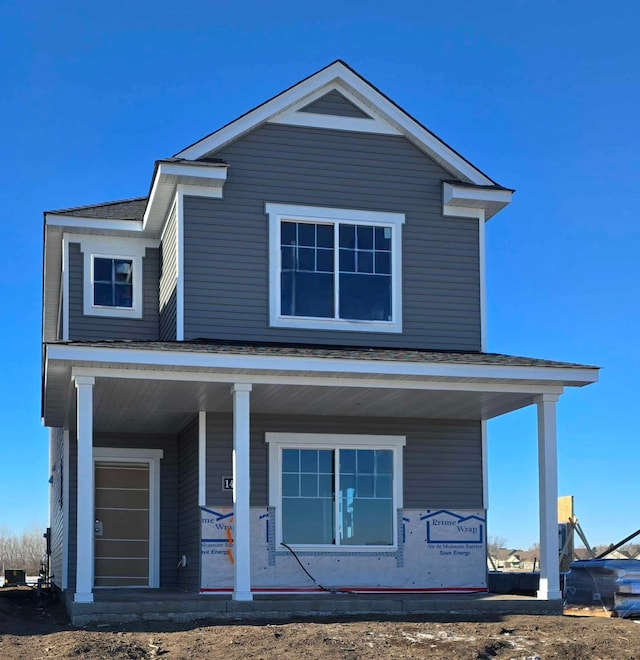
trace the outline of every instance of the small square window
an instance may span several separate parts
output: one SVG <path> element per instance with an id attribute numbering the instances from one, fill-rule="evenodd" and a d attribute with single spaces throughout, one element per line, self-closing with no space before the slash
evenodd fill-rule
<path id="1" fill-rule="evenodd" d="M 93 257 L 93 305 L 103 307 L 133 308 L 133 260 L 127 259 L 100 257 Z"/>
<path id="2" fill-rule="evenodd" d="M 83 312 L 85 316 L 95 316 L 119 318 L 139 319 L 143 318 L 143 261 L 149 248 L 157 248 L 157 241 L 134 238 L 118 238 L 103 236 L 83 236 L 80 240 L 80 248 L 83 255 Z"/>

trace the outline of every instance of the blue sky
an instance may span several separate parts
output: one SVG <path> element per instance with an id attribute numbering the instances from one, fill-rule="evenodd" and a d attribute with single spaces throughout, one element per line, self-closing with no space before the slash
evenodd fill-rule
<path id="1" fill-rule="evenodd" d="M 5 293 L 0 325 L 3 372 L 0 396 L 4 429 L 0 463 L 0 524 L 15 530 L 47 519 L 47 434 L 40 424 L 40 340 L 42 211 L 143 195 L 148 191 L 154 159 L 170 155 L 337 58 L 341 58 L 501 184 L 518 189 L 511 206 L 487 224 L 487 257 L 489 350 L 603 366 L 600 384 L 564 394 L 558 408 L 560 494 L 574 494 L 579 518 L 591 543 L 615 542 L 640 526 L 636 505 L 640 458 L 635 377 L 640 371 L 640 221 L 639 46 L 636 4 L 565 1 L 331 2 L 112 1 L 105 3 L 0 0 L 0 114 L 3 152 L 0 200 L 5 223 L 4 256 L 0 264 Z M 490 508 L 489 534 L 503 536 L 510 546 L 526 547 L 537 540 L 537 477 L 535 409 L 530 408 L 489 423 Z"/>

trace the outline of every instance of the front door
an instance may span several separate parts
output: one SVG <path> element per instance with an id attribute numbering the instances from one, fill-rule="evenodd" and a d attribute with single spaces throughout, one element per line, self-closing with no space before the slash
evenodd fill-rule
<path id="1" fill-rule="evenodd" d="M 149 463 L 135 462 L 121 462 L 95 461 L 95 558 L 94 587 L 150 587 L 150 535 L 150 476 Z"/>

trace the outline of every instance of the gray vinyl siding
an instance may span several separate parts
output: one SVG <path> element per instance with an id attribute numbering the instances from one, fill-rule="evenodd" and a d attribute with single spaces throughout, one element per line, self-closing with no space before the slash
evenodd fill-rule
<path id="1" fill-rule="evenodd" d="M 185 554 L 187 558 L 187 566 L 178 570 L 178 588 L 188 591 L 198 591 L 200 586 L 200 509 L 198 503 L 199 478 L 198 467 L 198 420 L 196 418 L 180 433 L 179 442 L 178 462 L 180 475 L 178 494 L 178 558 Z"/>
<path id="2" fill-rule="evenodd" d="M 50 516 L 49 523 L 51 531 L 51 542 L 50 573 L 53 582 L 58 588 L 62 588 L 63 550 L 64 544 L 64 512 L 63 499 L 64 489 L 68 489 L 68 478 L 64 471 L 64 439 L 63 428 L 54 428 L 51 435 L 51 475 L 52 479 L 50 493 Z"/>
<path id="3" fill-rule="evenodd" d="M 404 347 L 467 351 L 480 350 L 480 300 L 478 220 L 442 217 L 442 180 L 452 176 L 402 137 L 266 124 L 214 154 L 230 163 L 223 199 L 184 197 L 185 283 L 185 339 L 206 338 L 346 345 Z M 406 223 L 403 228 L 403 330 L 402 334 L 269 328 L 268 229 L 265 202 L 285 203 L 406 213 Z"/>
<path id="4" fill-rule="evenodd" d="M 123 434 L 107 434 L 97 433 L 94 437 L 94 445 L 99 447 L 163 449 L 163 457 L 160 462 L 160 588 L 177 588 L 178 530 L 178 480 L 179 482 L 177 436 L 171 435 Z M 69 514 L 69 574 L 68 589 L 75 589 L 77 548 L 77 443 L 73 434 L 70 441 L 70 464 L 69 485 L 70 491 Z"/>
<path id="5" fill-rule="evenodd" d="M 371 117 L 357 107 L 336 90 L 333 90 L 298 111 L 303 112 L 357 118 L 369 118 Z"/>
<path id="6" fill-rule="evenodd" d="M 174 205 L 171 212 L 161 241 L 160 254 L 159 299 L 159 335 L 161 340 L 171 341 L 176 339 L 176 324 L 177 266 L 177 233 L 176 210 Z"/>
<path id="7" fill-rule="evenodd" d="M 147 248 L 145 256 L 142 261 L 143 267 L 143 319 L 112 318 L 100 316 L 85 316 L 83 312 L 83 256 L 78 243 L 70 243 L 69 251 L 69 340 L 125 339 L 146 340 L 158 339 L 158 290 L 159 268 L 159 249 Z"/>
<path id="8" fill-rule="evenodd" d="M 264 415 L 251 416 L 250 476 L 251 480 L 251 506 L 266 506 L 268 502 L 268 447 L 265 441 L 265 432 L 336 433 L 406 435 L 403 457 L 404 508 L 444 508 L 481 509 L 483 505 L 483 485 L 481 423 L 477 421 L 443 420 L 337 418 L 314 416 L 294 416 L 280 417 Z M 231 492 L 222 490 L 222 477 L 232 475 L 232 418 L 228 415 L 209 415 L 207 422 L 207 503 L 211 505 L 232 505 Z"/>

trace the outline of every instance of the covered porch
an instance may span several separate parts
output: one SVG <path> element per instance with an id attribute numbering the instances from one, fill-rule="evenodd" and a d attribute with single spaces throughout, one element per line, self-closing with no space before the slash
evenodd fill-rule
<path id="1" fill-rule="evenodd" d="M 66 582 L 79 617 L 84 603 L 105 602 L 125 592 L 96 588 L 95 563 L 95 463 L 97 455 L 149 464 L 150 497 L 159 503 L 160 482 L 152 477 L 164 455 L 121 445 L 109 455 L 96 442 L 108 447 L 112 438 L 134 434 L 179 434 L 192 427 L 194 439 L 194 507 L 206 507 L 224 486 L 211 486 L 220 477 L 232 477 L 229 503 L 233 508 L 233 567 L 230 602 L 267 598 L 257 595 L 252 579 L 251 494 L 261 489 L 266 494 L 270 483 L 251 483 L 253 428 L 286 430 L 284 420 L 274 426 L 272 420 L 295 417 L 297 426 L 320 426 L 319 420 L 347 420 L 393 430 L 393 419 L 416 425 L 427 420 L 480 424 L 479 508 L 486 511 L 488 486 L 486 420 L 529 405 L 537 406 L 540 497 L 540 601 L 561 599 L 557 558 L 557 528 L 556 405 L 566 386 L 581 386 L 597 381 L 597 369 L 578 365 L 498 355 L 379 349 L 371 350 L 289 346 L 254 346 L 209 342 L 174 343 L 109 341 L 47 344 L 45 392 L 66 392 L 66 396 L 46 396 L 44 414 L 46 425 L 61 428 L 76 439 L 77 459 L 73 477 L 77 483 L 73 513 L 77 523 L 71 562 L 75 563 L 74 580 Z M 232 459 L 228 475 L 217 473 L 211 443 L 207 444 L 207 424 L 221 416 L 230 418 Z M 161 513 L 155 510 L 150 522 L 148 587 L 163 587 L 159 564 Z M 183 568 L 199 571 L 200 557 L 192 554 Z M 400 492 L 395 502 L 401 512 L 404 482 L 394 473 Z M 399 608 L 398 600 L 388 596 L 380 600 Z M 273 483 L 274 475 L 264 467 L 264 481 Z M 177 544 L 176 565 L 184 560 Z M 189 598 L 183 591 L 167 599 Z M 281 602 L 269 596 L 269 603 Z M 154 594 L 170 594 L 161 589 Z"/>

